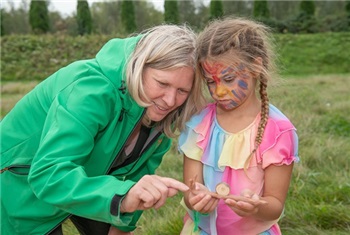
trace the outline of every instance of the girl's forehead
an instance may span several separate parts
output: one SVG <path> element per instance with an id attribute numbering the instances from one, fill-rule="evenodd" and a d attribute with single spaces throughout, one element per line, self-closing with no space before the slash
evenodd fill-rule
<path id="1" fill-rule="evenodd" d="M 217 60 L 216 61 L 210 60 L 206 60 L 202 62 L 201 61 L 201 66 L 205 72 L 210 73 L 217 73 L 227 69 L 230 68 L 234 70 L 242 66 L 240 62 L 236 61 Z"/>

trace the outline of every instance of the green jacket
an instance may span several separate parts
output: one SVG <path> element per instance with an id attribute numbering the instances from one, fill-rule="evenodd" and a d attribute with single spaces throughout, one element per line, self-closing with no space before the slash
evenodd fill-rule
<path id="1" fill-rule="evenodd" d="M 152 129 L 150 135 L 154 137 L 137 161 L 111 172 L 111 166 L 122 149 L 134 127 L 141 119 L 145 110 L 136 103 L 129 95 L 122 80 L 127 59 L 141 36 L 125 39 L 113 39 L 104 46 L 94 59 L 75 62 L 61 69 L 46 79 L 25 96 L 0 123 L 1 137 L 1 234 L 46 234 L 72 214 L 112 224 L 124 231 L 133 231 L 142 212 L 119 214 L 118 204 L 111 202 L 116 195 L 122 197 L 144 175 L 154 173 L 171 144 L 171 140 L 156 129 Z"/>

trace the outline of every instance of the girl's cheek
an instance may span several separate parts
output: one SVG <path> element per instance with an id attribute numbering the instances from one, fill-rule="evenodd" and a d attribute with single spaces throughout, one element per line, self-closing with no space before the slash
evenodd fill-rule
<path id="1" fill-rule="evenodd" d="M 213 96 L 215 91 L 215 88 L 211 86 L 208 86 L 208 90 L 211 96 Z"/>

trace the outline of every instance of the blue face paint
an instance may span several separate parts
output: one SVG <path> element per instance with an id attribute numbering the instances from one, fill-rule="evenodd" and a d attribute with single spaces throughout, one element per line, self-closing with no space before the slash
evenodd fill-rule
<path id="1" fill-rule="evenodd" d="M 238 94 L 237 93 L 235 90 L 231 90 L 231 91 L 234 95 L 235 96 L 240 100 L 243 98 Z M 241 94 L 242 94 L 242 93 L 241 92 Z"/>
<path id="2" fill-rule="evenodd" d="M 230 103 L 231 103 L 233 107 L 237 107 L 238 106 L 238 102 L 237 104 L 236 102 L 232 100 Z"/>
<path id="3" fill-rule="evenodd" d="M 243 89 L 246 90 L 248 89 L 248 84 L 243 80 L 239 80 L 238 82 L 238 86 Z"/>
<path id="4" fill-rule="evenodd" d="M 241 90 L 239 90 L 239 92 L 242 98 L 245 98 L 246 96 L 246 94 Z"/>

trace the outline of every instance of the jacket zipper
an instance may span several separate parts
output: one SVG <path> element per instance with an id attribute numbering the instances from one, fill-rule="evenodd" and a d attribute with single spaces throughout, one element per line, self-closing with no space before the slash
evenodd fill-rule
<path id="1" fill-rule="evenodd" d="M 151 146 L 152 146 L 152 145 L 162 133 L 163 132 L 158 131 L 158 133 L 154 136 L 153 136 L 151 141 L 148 143 L 146 147 L 142 149 L 143 150 L 139 153 L 139 157 L 134 161 L 128 164 L 133 164 L 129 171 L 128 171 L 129 173 L 138 162 L 141 158 L 140 156 Z M 126 177 L 127 176 L 123 176 L 123 181 L 125 181 Z"/>
<path id="2" fill-rule="evenodd" d="M 151 145 L 152 147 L 152 145 L 158 138 L 162 133 L 163 132 L 159 131 L 158 132 L 153 138 L 147 145 L 145 148 L 144 147 L 140 153 L 140 157 Z"/>
<path id="3" fill-rule="evenodd" d="M 109 175 L 112 168 L 118 157 L 121 153 L 121 152 L 124 148 L 127 142 L 130 138 L 130 137 L 138 124 L 140 124 L 141 121 L 146 111 L 145 109 L 144 109 L 140 118 L 129 134 L 126 140 L 118 152 L 115 156 L 115 157 L 108 169 L 106 173 L 106 175 Z M 121 119 L 120 116 L 119 119 Z M 123 113 L 124 115 L 124 112 Z"/>

